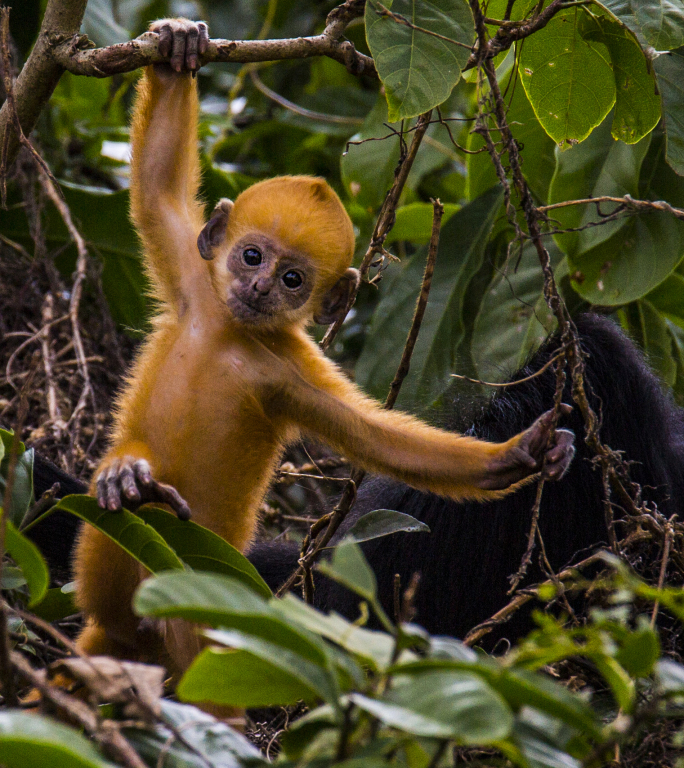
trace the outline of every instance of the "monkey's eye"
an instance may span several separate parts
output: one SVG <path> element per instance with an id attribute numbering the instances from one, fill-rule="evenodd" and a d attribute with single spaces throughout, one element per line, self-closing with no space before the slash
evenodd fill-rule
<path id="1" fill-rule="evenodd" d="M 291 270 L 283 274 L 282 280 L 286 287 L 290 289 L 294 289 L 298 288 L 302 285 L 303 279 L 301 275 L 297 271 Z"/>
<path id="2" fill-rule="evenodd" d="M 243 259 L 246 264 L 250 266 L 256 266 L 262 263 L 262 256 L 261 252 L 257 249 L 253 247 L 248 247 L 243 252 Z"/>

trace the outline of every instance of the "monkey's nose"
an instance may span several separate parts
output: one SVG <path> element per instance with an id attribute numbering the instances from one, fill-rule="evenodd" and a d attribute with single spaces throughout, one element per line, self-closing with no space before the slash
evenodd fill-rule
<path id="1" fill-rule="evenodd" d="M 259 294 L 263 296 L 267 295 L 269 293 L 272 286 L 272 280 L 260 278 L 255 280 L 253 284 L 253 290 Z"/>

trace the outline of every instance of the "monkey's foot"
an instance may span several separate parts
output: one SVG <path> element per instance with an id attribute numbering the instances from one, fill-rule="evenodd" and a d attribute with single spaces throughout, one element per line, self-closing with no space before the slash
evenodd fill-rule
<path id="1" fill-rule="evenodd" d="M 114 512 L 121 510 L 125 507 L 134 510 L 146 503 L 163 503 L 169 505 L 180 520 L 189 520 L 191 516 L 190 507 L 173 486 L 156 481 L 152 476 L 150 467 L 146 459 L 136 459 L 132 457 L 113 460 L 96 478 L 96 492 L 98 504 L 101 508 Z"/>
<path id="2" fill-rule="evenodd" d="M 160 54 L 165 57 L 169 57 L 169 64 L 155 65 L 158 72 L 169 66 L 176 73 L 185 72 L 195 73 L 201 67 L 200 56 L 206 52 L 209 43 L 208 28 L 205 22 L 194 22 L 184 18 L 174 19 L 157 20 L 150 27 L 150 31 L 159 34 L 158 49 Z"/>
<path id="3" fill-rule="evenodd" d="M 498 490 L 503 489 L 541 470 L 545 479 L 554 481 L 559 480 L 564 476 L 575 454 L 574 433 L 566 429 L 556 429 L 551 438 L 551 431 L 554 421 L 554 410 L 549 410 L 543 414 L 524 432 L 516 445 L 495 459 L 490 466 L 487 478 L 480 486 L 488 490 Z M 573 410 L 569 404 L 561 404 L 560 413 L 567 415 Z"/>

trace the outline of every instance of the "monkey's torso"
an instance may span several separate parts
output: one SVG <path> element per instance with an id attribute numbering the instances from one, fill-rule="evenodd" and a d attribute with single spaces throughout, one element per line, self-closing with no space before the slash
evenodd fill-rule
<path id="1" fill-rule="evenodd" d="M 117 405 L 111 450 L 122 456 L 129 444 L 141 444 L 149 450 L 149 460 L 156 479 L 174 486 L 189 504 L 195 521 L 210 528 L 241 550 L 250 543 L 256 525 L 258 508 L 271 480 L 284 444 L 296 436 L 296 431 L 284 421 L 268 415 L 261 404 L 255 379 L 254 362 L 264 344 L 247 336 L 225 320 L 199 319 L 188 313 L 178 323 L 162 316 L 157 328 L 146 341 Z M 262 364 L 268 368 L 268 353 Z"/>

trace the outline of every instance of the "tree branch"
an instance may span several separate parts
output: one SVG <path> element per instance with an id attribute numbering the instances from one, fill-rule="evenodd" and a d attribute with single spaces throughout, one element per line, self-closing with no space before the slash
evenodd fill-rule
<path id="1" fill-rule="evenodd" d="M 17 113 L 24 135 L 28 136 L 33 129 L 40 113 L 52 94 L 64 70 L 63 66 L 53 57 L 53 49 L 56 43 L 69 39 L 79 31 L 88 0 L 49 0 L 37 40 L 25 65 L 20 73 L 14 86 L 14 94 Z M 4 146 L 5 135 L 9 129 L 6 157 L 8 164 L 14 160 L 20 146 L 19 140 L 12 126 L 11 106 L 6 102 L 0 110 L 0 146 Z"/>

